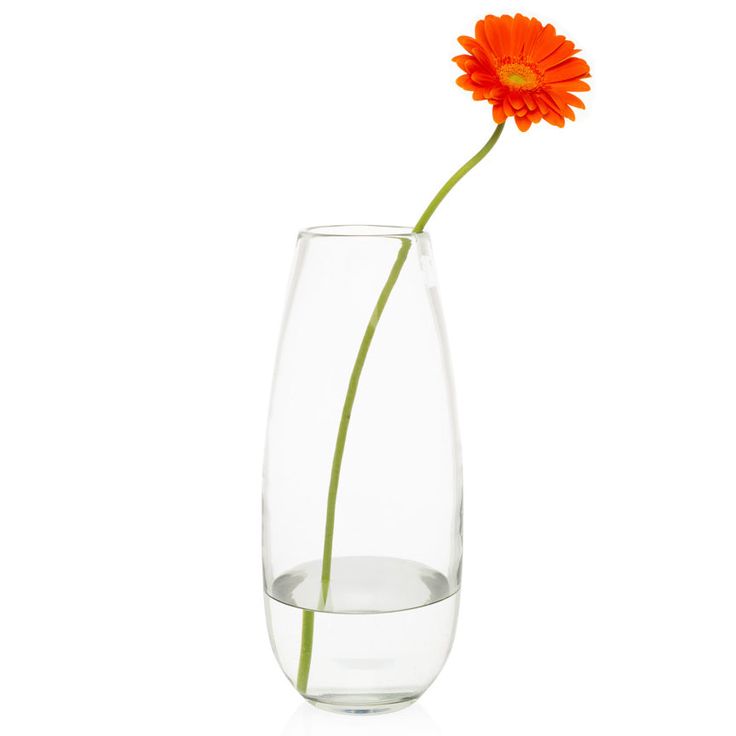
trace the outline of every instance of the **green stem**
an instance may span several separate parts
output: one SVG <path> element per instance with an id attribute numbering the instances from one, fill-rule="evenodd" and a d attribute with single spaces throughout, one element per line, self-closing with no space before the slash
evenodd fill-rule
<path id="1" fill-rule="evenodd" d="M 314 625 L 314 611 L 310 610 L 303 610 L 299 666 L 297 680 L 297 688 L 299 692 L 305 693 L 306 691 L 311 662 Z"/>
<path id="2" fill-rule="evenodd" d="M 422 232 L 424 227 L 439 205 L 454 186 L 491 151 L 502 133 L 505 122 L 498 125 L 489 139 L 483 147 L 471 158 L 452 175 L 435 196 L 419 219 L 414 229 L 414 232 Z"/>
<path id="3" fill-rule="evenodd" d="M 362 370 L 379 321 L 408 255 L 411 244 L 410 238 L 400 238 L 402 243 L 388 277 L 381 291 L 364 333 L 350 377 L 342 411 L 333 457 L 327 503 L 321 575 L 321 598 L 318 608 L 323 609 L 326 605 L 330 582 L 336 505 L 340 474 L 349 424 Z M 489 153 L 499 138 L 504 127 L 503 123 L 496 127 L 490 138 L 480 150 L 451 176 L 431 201 L 417 222 L 412 232 L 420 233 L 439 205 L 454 186 Z M 306 693 L 311 663 L 314 628 L 314 610 L 303 610 L 302 633 L 297 679 L 297 688 L 302 694 Z"/>
<path id="4" fill-rule="evenodd" d="M 410 238 L 401 238 L 402 244 L 375 306 L 363 336 L 351 374 L 341 416 L 333 458 L 328 495 L 324 539 L 321 578 L 321 608 L 326 605 L 330 579 L 336 503 L 341 468 L 348 428 L 360 378 L 375 331 L 384 309 L 406 259 L 411 245 Z"/>

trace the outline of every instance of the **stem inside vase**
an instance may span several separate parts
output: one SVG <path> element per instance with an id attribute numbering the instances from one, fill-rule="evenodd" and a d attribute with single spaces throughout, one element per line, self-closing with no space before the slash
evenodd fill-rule
<path id="1" fill-rule="evenodd" d="M 326 606 L 330 583 L 337 494 L 348 429 L 360 379 L 369 349 L 385 307 L 409 253 L 412 241 L 408 238 L 401 238 L 401 246 L 371 315 L 363 336 L 350 377 L 341 415 L 333 457 L 328 494 L 321 573 L 321 590 L 318 610 L 323 610 Z M 491 151 L 505 126 L 502 122 L 496 128 L 485 145 L 450 177 L 437 193 L 420 217 L 412 232 L 421 233 L 429 219 L 451 189 Z M 299 693 L 306 694 L 311 666 L 314 637 L 314 610 L 304 610 L 302 614 L 302 626 L 300 652 L 296 686 Z"/>

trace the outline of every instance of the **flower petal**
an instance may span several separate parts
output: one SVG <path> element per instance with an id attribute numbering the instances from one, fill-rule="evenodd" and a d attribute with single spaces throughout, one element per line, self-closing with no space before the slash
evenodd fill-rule
<path id="1" fill-rule="evenodd" d="M 484 20 L 480 20 L 476 23 L 475 30 L 475 36 L 479 43 L 485 47 L 489 48 L 487 37 L 485 31 L 485 25 Z"/>
<path id="2" fill-rule="evenodd" d="M 509 14 L 504 14 L 498 19 L 498 23 L 500 32 L 500 36 L 502 44 L 502 55 L 505 56 L 513 54 L 512 43 L 512 37 L 513 19 Z"/>
<path id="3" fill-rule="evenodd" d="M 522 55 L 530 56 L 533 48 L 539 36 L 543 32 L 543 27 L 540 21 L 535 18 L 531 18 L 527 27 L 521 50 Z"/>
<path id="4" fill-rule="evenodd" d="M 498 78 L 490 74 L 480 71 L 472 73 L 471 77 L 473 81 L 479 85 L 494 86 L 498 84 L 499 82 Z"/>
<path id="5" fill-rule="evenodd" d="M 457 40 L 465 50 L 472 54 L 474 53 L 474 51 L 479 45 L 478 41 L 474 38 L 467 36 L 460 36 Z"/>
<path id="6" fill-rule="evenodd" d="M 586 91 L 590 90 L 590 85 L 581 80 L 571 79 L 573 80 L 563 80 L 563 81 L 546 84 L 544 85 L 552 90 L 579 91 Z"/>
<path id="7" fill-rule="evenodd" d="M 558 113 L 561 113 L 560 106 L 558 102 L 552 95 L 552 94 L 546 91 L 541 91 L 537 93 L 537 98 L 539 102 L 544 101 L 547 110 L 551 110 Z"/>
<path id="8" fill-rule="evenodd" d="M 502 57 L 505 54 L 503 53 L 504 45 L 502 39 L 500 26 L 497 17 L 489 15 L 484 20 L 485 31 L 488 42 L 489 48 L 494 56 L 498 58 Z"/>
<path id="9" fill-rule="evenodd" d="M 535 62 L 547 56 L 559 47 L 564 40 L 564 37 L 558 37 L 554 28 L 551 24 L 547 24 L 537 38 L 532 47 L 527 52 L 531 59 Z"/>
<path id="10" fill-rule="evenodd" d="M 585 109 L 584 103 L 576 96 L 569 93 L 565 91 L 554 91 L 552 94 L 555 98 L 568 105 L 581 109 Z"/>
<path id="11" fill-rule="evenodd" d="M 573 79 L 580 78 L 588 74 L 590 70 L 588 64 L 583 60 L 577 57 L 573 57 L 566 60 L 549 69 L 545 70 L 544 75 L 545 83 L 548 83 Z"/>
<path id="12" fill-rule="evenodd" d="M 538 61 L 537 63 L 543 71 L 552 67 L 570 57 L 574 52 L 574 45 L 570 40 L 565 40 L 557 49 L 544 59 Z"/>
<path id="13" fill-rule="evenodd" d="M 497 124 L 501 124 L 506 120 L 507 116 L 503 110 L 503 105 L 499 104 L 495 104 L 493 107 L 493 116 L 494 120 Z"/>
<path id="14" fill-rule="evenodd" d="M 524 91 L 520 93 L 528 110 L 536 110 L 537 106 L 534 95 Z"/>
<path id="15" fill-rule="evenodd" d="M 520 55 L 523 47 L 523 43 L 529 22 L 529 19 L 518 13 L 514 17 L 512 22 L 510 44 L 511 42 L 511 54 L 515 56 Z"/>
<path id="16" fill-rule="evenodd" d="M 520 131 L 525 132 L 531 127 L 532 122 L 529 118 L 525 116 L 526 117 L 515 117 L 515 121 Z"/>
<path id="17" fill-rule="evenodd" d="M 474 57 L 467 55 L 461 55 L 453 57 L 452 61 L 456 63 L 460 68 L 467 73 L 471 72 L 473 69 L 473 67 L 478 68 L 478 64 Z"/>
<path id="18" fill-rule="evenodd" d="M 559 127 L 564 127 L 564 120 L 563 116 L 553 110 L 549 110 L 543 117 L 548 122 Z"/>
<path id="19" fill-rule="evenodd" d="M 502 101 L 507 92 L 506 88 L 500 85 L 498 85 L 489 90 L 489 98 L 499 102 Z"/>
<path id="20" fill-rule="evenodd" d="M 525 107 L 522 97 L 519 93 L 515 91 L 509 92 L 508 99 L 512 107 L 517 111 Z"/>

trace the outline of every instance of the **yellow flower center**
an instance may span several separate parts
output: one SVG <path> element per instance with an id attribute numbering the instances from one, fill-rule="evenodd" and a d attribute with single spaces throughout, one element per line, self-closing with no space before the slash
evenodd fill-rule
<path id="1" fill-rule="evenodd" d="M 523 63 L 517 63 L 513 62 L 501 65 L 497 70 L 498 76 L 501 82 L 510 89 L 525 90 L 532 90 L 539 86 L 541 79 L 539 73 L 530 65 Z"/>

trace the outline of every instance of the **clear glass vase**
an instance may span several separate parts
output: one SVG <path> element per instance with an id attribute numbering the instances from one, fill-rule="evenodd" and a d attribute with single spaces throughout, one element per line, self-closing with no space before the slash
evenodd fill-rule
<path id="1" fill-rule="evenodd" d="M 268 629 L 274 653 L 288 679 L 311 703 L 334 711 L 359 713 L 391 711 L 415 701 L 439 673 L 451 648 L 458 610 L 462 553 L 462 469 L 450 364 L 429 237 L 404 228 L 377 226 L 335 226 L 309 229 L 299 235 L 274 375 L 264 466 L 263 507 L 263 570 Z M 346 409 L 346 397 L 352 389 L 355 402 Z M 344 450 L 336 461 L 341 429 Z M 387 278 L 396 280 L 387 296 Z M 372 331 L 372 341 L 366 349 L 366 332 Z M 355 365 L 364 359 L 355 381 Z"/>

